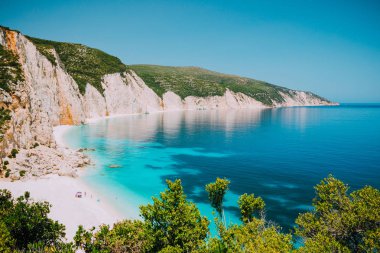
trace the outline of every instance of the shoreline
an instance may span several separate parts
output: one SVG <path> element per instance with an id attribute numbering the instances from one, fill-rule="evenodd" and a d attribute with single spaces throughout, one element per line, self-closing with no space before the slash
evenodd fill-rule
<path id="1" fill-rule="evenodd" d="M 14 198 L 23 195 L 25 191 L 29 191 L 32 199 L 35 201 L 47 201 L 52 205 L 48 217 L 54 219 L 65 225 L 66 241 L 72 241 L 79 225 L 83 225 L 84 228 L 89 229 L 94 226 L 96 227 L 102 224 L 112 225 L 116 222 L 128 217 L 122 214 L 110 204 L 107 198 L 95 191 L 90 185 L 86 184 L 82 178 L 86 170 L 91 169 L 89 165 L 84 168 L 78 170 L 79 177 L 61 176 L 57 174 L 52 174 L 46 175 L 36 178 L 30 178 L 26 180 L 8 181 L 10 180 L 0 180 L 0 189 L 5 189 L 9 190 Z M 74 126 L 62 125 L 53 128 L 53 133 L 57 146 L 57 148 L 71 150 L 67 145 L 64 139 L 64 135 Z M 76 195 L 78 192 L 82 192 L 82 198 L 77 198 Z"/>
<path id="2" fill-rule="evenodd" d="M 116 118 L 125 117 L 127 116 L 140 115 L 158 113 L 182 112 L 191 111 L 202 111 L 207 110 L 205 111 L 222 110 L 252 110 L 273 109 L 286 108 L 309 107 L 332 107 L 339 106 L 342 104 L 340 103 L 336 103 L 332 102 L 328 104 L 316 104 L 294 105 L 289 105 L 269 107 L 245 108 L 220 108 L 198 109 L 186 109 L 182 108 L 182 109 L 160 110 L 144 113 L 143 112 L 139 113 L 128 113 L 114 114 L 107 116 L 99 116 L 91 118 L 86 118 L 84 124 L 89 124 L 97 122 L 101 120 Z M 64 127 L 66 127 L 70 128 L 72 126 L 68 125 L 62 125 L 54 127 L 54 129 L 58 128 L 63 127 L 63 131 L 65 131 Z M 61 132 L 58 132 L 58 136 L 60 137 Z"/>
<path id="3" fill-rule="evenodd" d="M 133 218 L 136 214 L 121 212 L 116 206 L 112 204 L 110 197 L 100 193 L 82 179 L 87 170 L 91 169 L 90 164 L 82 168 L 77 168 L 79 176 L 75 178 L 68 176 L 60 176 L 57 174 L 50 174 L 41 176 L 37 178 L 30 178 L 26 180 L 19 180 L 12 182 L 8 180 L 0 180 L 0 189 L 4 188 L 10 190 L 14 198 L 24 194 L 25 191 L 29 191 L 33 200 L 38 201 L 47 201 L 52 205 L 49 217 L 60 222 L 66 226 L 66 239 L 71 242 L 79 225 L 83 225 L 87 229 L 104 224 L 112 225 L 116 222 L 126 218 Z M 69 125 L 60 125 L 53 128 L 53 134 L 56 144 L 56 151 L 57 149 L 75 152 L 67 143 L 65 139 L 65 134 L 75 126 Z M 86 119 L 85 124 L 90 124 L 104 119 L 123 117 L 137 115 L 143 115 L 143 113 L 133 113 L 129 114 L 120 114 Z M 75 198 L 76 192 L 82 192 L 83 198 Z M 172 112 L 170 111 L 157 111 L 156 113 Z M 334 105 L 316 105 L 319 106 L 336 106 Z M 177 110 L 180 111 L 188 111 L 186 110 Z"/>

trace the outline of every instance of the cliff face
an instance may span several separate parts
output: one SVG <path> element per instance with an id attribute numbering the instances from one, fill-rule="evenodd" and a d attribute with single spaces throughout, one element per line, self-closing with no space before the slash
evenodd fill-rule
<path id="1" fill-rule="evenodd" d="M 38 50 L 32 41 L 20 33 L 0 27 L 0 43 L 3 48 L 11 52 L 17 57 L 23 78 L 12 84 L 8 91 L 0 88 L 0 107 L 10 109 L 11 119 L 7 123 L 9 127 L 4 136 L 4 140 L 0 147 L 3 151 L 15 148 L 30 148 L 36 143 L 50 147 L 55 147 L 55 142 L 53 136 L 53 127 L 66 124 L 70 125 L 84 123 L 86 119 L 120 114 L 147 113 L 168 110 L 187 110 L 233 108 L 263 108 L 268 106 L 245 94 L 226 89 L 224 95 L 209 96 L 203 97 L 189 96 L 182 98 L 171 91 L 164 92 L 162 96 L 158 96 L 133 70 L 103 75 L 101 82 L 102 92 L 88 82 L 85 87 L 85 92 L 81 92 L 77 83 L 67 71 L 58 54 L 53 47 L 49 52 L 55 59 L 54 63 Z M 293 94 L 282 94 L 284 102 L 276 103 L 272 106 L 316 105 L 329 104 L 329 102 L 305 92 L 293 91 Z"/>

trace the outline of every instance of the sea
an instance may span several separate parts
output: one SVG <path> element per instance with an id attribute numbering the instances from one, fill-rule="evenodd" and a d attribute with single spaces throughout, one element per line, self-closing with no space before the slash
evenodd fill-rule
<path id="1" fill-rule="evenodd" d="M 180 179 L 188 199 L 196 203 L 202 214 L 212 220 L 215 215 L 208 201 L 205 185 L 214 181 L 217 177 L 230 179 L 231 183 L 223 205 L 227 224 L 240 223 L 240 214 L 237 202 L 239 196 L 244 193 L 252 193 L 263 198 L 266 204 L 265 217 L 286 232 L 293 230 L 296 217 L 301 213 L 313 210 L 312 202 L 315 195 L 314 186 L 331 174 L 350 186 L 350 192 L 367 185 L 380 188 L 380 104 L 342 104 L 338 106 L 300 107 L 266 109 L 181 111 L 122 116 L 98 120 L 87 124 L 71 128 L 64 136 L 68 146 L 75 149 L 84 148 L 94 164 L 87 169 L 82 179 L 102 196 L 100 200 L 108 201 L 127 218 L 139 219 L 139 207 L 152 202 L 152 197 L 159 197 L 159 193 L 166 189 L 166 180 Z"/>

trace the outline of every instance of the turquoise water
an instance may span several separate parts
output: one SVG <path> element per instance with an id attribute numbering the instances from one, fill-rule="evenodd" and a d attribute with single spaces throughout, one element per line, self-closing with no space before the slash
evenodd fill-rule
<path id="1" fill-rule="evenodd" d="M 92 148 L 96 150 L 88 153 L 96 163 L 95 167 L 88 169 L 84 180 L 112 202 L 122 212 L 129 218 L 138 218 L 138 206 L 150 202 L 152 195 L 156 196 L 165 189 L 165 179 L 181 178 L 187 196 L 198 204 L 203 214 L 212 217 L 204 189 L 204 185 L 214 180 L 217 176 L 231 179 L 231 189 L 226 198 L 225 206 L 227 222 L 239 222 L 239 213 L 236 202 L 239 195 L 245 193 L 253 193 L 263 198 L 266 203 L 266 217 L 280 225 L 286 230 L 292 227 L 297 214 L 311 209 L 311 202 L 314 195 L 313 186 L 330 173 L 348 183 L 353 190 L 368 184 L 380 188 L 380 105 L 347 104 L 337 107 L 305 107 L 253 110 L 223 111 L 195 111 L 134 115 L 103 120 L 71 129 L 65 136 L 70 146 L 76 148 Z M 110 168 L 109 165 L 118 165 L 118 168 Z"/>

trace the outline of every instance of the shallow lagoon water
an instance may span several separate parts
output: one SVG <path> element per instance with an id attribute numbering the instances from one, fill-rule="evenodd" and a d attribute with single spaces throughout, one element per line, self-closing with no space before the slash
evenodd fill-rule
<path id="1" fill-rule="evenodd" d="M 73 128 L 65 136 L 69 145 L 74 148 L 95 148 L 94 152 L 88 152 L 97 166 L 88 169 L 84 180 L 112 202 L 120 211 L 126 213 L 128 218 L 138 218 L 139 206 L 151 202 L 151 196 L 156 196 L 165 189 L 165 179 L 181 178 L 187 197 L 196 202 L 202 213 L 212 219 L 212 211 L 209 206 L 204 186 L 218 177 L 226 177 L 231 180 L 231 188 L 226 197 L 225 208 L 227 222 L 239 222 L 239 213 L 236 202 L 239 195 L 246 193 L 252 193 L 263 198 L 266 203 L 266 217 L 280 225 L 286 230 L 291 228 L 298 213 L 310 210 L 314 191 L 313 186 L 330 173 L 349 184 L 353 190 L 366 185 L 371 185 L 380 188 L 380 105 L 356 105 L 349 104 L 336 107 L 300 107 L 256 110 L 198 111 L 170 112 L 129 116 L 105 119 L 89 124 Z M 109 165 L 119 165 L 111 169 Z"/>

